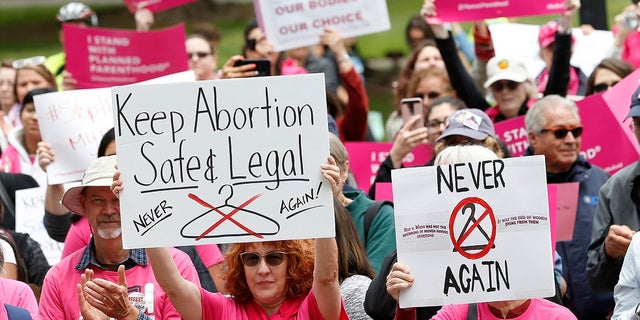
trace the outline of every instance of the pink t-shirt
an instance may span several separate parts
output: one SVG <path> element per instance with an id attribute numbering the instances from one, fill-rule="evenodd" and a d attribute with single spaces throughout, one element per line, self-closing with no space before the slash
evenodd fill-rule
<path id="1" fill-rule="evenodd" d="M 87 218 L 83 215 L 76 223 L 72 224 L 66 236 L 62 253 L 60 258 L 64 258 L 77 250 L 84 249 L 89 242 L 92 235 L 89 223 Z M 208 244 L 206 245 L 200 245 L 196 246 L 197 251 L 205 266 L 208 268 L 225 260 L 217 245 L 213 244 Z"/>
<path id="2" fill-rule="evenodd" d="M 81 275 L 85 272 L 74 269 L 83 255 L 83 250 L 78 250 L 59 262 L 51 268 L 44 279 L 39 308 L 39 317 L 43 320 L 60 320 L 64 319 L 73 320 L 79 319 L 80 315 L 76 285 L 81 282 Z M 143 310 L 146 314 L 155 316 L 155 320 L 172 319 L 182 319 L 179 315 L 164 292 L 155 279 L 151 265 L 142 266 L 138 265 L 125 272 L 127 281 L 130 301 L 135 303 L 136 307 Z M 179 250 L 171 248 L 171 253 L 180 274 L 186 279 L 194 283 L 199 284 L 197 273 L 188 256 Z M 114 271 L 107 271 L 88 265 L 94 269 L 94 277 L 108 280 L 117 283 L 119 275 Z M 147 305 L 144 298 L 153 287 L 153 302 Z"/>
<path id="3" fill-rule="evenodd" d="M 511 320 L 577 320 L 576 316 L 570 311 L 564 307 L 544 299 L 531 299 L 531 303 L 525 312 L 516 318 L 511 318 Z M 444 305 L 431 320 L 467 320 L 468 304 Z M 495 317 L 490 311 L 487 303 L 477 303 L 478 316 L 477 320 L 499 320 L 500 318 Z"/>
<path id="4" fill-rule="evenodd" d="M 623 49 L 621 53 L 621 58 L 631 64 L 635 68 L 640 68 L 640 31 L 634 30 L 628 35 L 623 44 Z"/>
<path id="5" fill-rule="evenodd" d="M 38 305 L 36 299 L 32 290 L 26 283 L 10 279 L 0 278 L 0 304 L 5 303 L 28 310 L 33 319 L 38 319 Z M 4 318 L 0 316 L 0 319 L 6 319 L 6 317 Z"/>
<path id="6" fill-rule="evenodd" d="M 233 298 L 217 293 L 211 293 L 201 288 L 201 303 L 203 307 L 202 319 L 213 320 L 223 320 L 227 319 L 242 320 L 323 320 L 316 299 L 311 291 L 305 296 L 294 299 L 285 300 L 278 311 L 270 316 L 267 316 L 259 305 L 253 301 L 245 304 L 239 304 Z M 344 310 L 344 303 L 342 309 L 343 319 L 348 319 Z"/>

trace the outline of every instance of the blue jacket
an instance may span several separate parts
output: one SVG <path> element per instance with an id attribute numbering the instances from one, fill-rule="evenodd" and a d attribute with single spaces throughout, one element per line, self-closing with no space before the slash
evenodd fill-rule
<path id="1" fill-rule="evenodd" d="M 612 293 L 604 293 L 594 292 L 591 288 L 586 268 L 587 262 L 587 249 L 590 243 L 593 221 L 598 201 L 598 195 L 601 187 L 608 180 L 609 175 L 600 168 L 587 162 L 582 156 L 579 156 L 568 172 L 560 174 L 547 173 L 547 183 L 558 183 L 579 182 L 578 204 L 575 225 L 572 240 L 568 241 L 557 242 L 556 250 L 562 257 L 563 276 L 567 283 L 566 305 L 574 312 L 579 319 L 604 319 L 614 309 L 614 302 Z M 532 154 L 530 148 L 524 155 Z"/>

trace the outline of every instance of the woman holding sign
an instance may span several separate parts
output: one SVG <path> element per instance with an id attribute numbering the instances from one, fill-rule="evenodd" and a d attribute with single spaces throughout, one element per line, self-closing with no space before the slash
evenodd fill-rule
<path id="1" fill-rule="evenodd" d="M 461 304 L 445 305 L 432 319 L 438 320 L 493 319 L 504 319 L 515 318 L 523 320 L 528 319 L 566 320 L 577 319 L 570 310 L 560 305 L 541 298 L 533 298 L 531 299 L 523 299 L 502 301 L 484 302 L 476 304 Z M 448 147 L 441 151 L 435 159 L 435 165 L 462 163 L 499 159 L 498 155 L 490 149 L 480 145 L 457 145 Z M 387 291 L 397 302 L 399 298 L 399 292 L 413 286 L 414 278 L 406 265 L 396 261 L 387 277 L 386 285 Z M 416 319 L 416 308 L 403 309 L 397 308 L 395 320 Z"/>
<path id="2" fill-rule="evenodd" d="M 281 319 L 325 319 L 329 320 L 348 319 L 339 291 L 338 264 L 338 251 L 335 238 L 320 238 L 314 240 L 286 240 L 263 242 L 237 243 L 232 244 L 226 256 L 226 283 L 225 288 L 231 296 L 206 291 L 181 276 L 167 248 L 150 248 L 146 250 L 156 279 L 180 314 L 185 320 L 216 319 L 230 319 L 247 320 L 276 318 Z M 322 166 L 322 174 L 331 185 L 335 195 L 340 192 L 339 186 L 340 172 L 333 158 L 329 157 L 329 163 Z M 115 174 L 112 189 L 115 195 L 119 195 L 123 188 L 119 172 Z"/>

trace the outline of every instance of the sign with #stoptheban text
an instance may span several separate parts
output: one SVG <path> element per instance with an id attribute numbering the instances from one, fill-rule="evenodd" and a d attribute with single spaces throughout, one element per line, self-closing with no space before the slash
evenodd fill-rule
<path id="1" fill-rule="evenodd" d="M 321 164 L 326 163 L 329 153 L 324 76 L 320 74 L 268 77 L 205 81 L 164 85 L 136 85 L 112 88 L 118 163 L 125 188 L 120 198 L 123 245 L 128 248 L 298 239 L 335 236 L 332 189 L 321 173 Z"/>
<path id="2" fill-rule="evenodd" d="M 393 170 L 392 175 L 398 261 L 408 266 L 415 278 L 414 286 L 401 292 L 399 302 L 402 308 L 531 298 L 552 296 L 555 289 L 549 215 L 544 157 L 540 156 L 527 157 Z"/>

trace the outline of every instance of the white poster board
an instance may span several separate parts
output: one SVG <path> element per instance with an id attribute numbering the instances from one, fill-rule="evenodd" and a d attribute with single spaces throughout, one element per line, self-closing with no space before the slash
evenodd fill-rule
<path id="1" fill-rule="evenodd" d="M 315 44 L 319 43 L 319 37 L 323 32 L 325 27 L 330 27 L 339 31 L 343 38 L 352 37 L 389 30 L 390 24 L 386 1 L 382 0 L 361 0 L 339 1 L 313 0 L 306 1 L 294 0 L 254 0 L 254 7 L 260 27 L 265 33 L 268 40 L 273 44 L 276 51 L 281 51 Z"/>
<path id="2" fill-rule="evenodd" d="M 16 190 L 15 195 L 16 223 L 16 232 L 28 233 L 33 239 L 39 243 L 44 254 L 49 264 L 53 265 L 60 260 L 64 243 L 56 241 L 50 238 L 43 224 L 44 208 L 44 200 L 46 187 L 39 187 L 35 188 Z"/>
<path id="3" fill-rule="evenodd" d="M 552 296 L 555 291 L 544 156 L 525 157 L 429 167 L 412 168 L 393 170 L 392 174 L 398 260 L 408 266 L 415 278 L 414 286 L 400 293 L 400 307 L 432 306 Z"/>
<path id="4" fill-rule="evenodd" d="M 541 72 L 544 67 L 544 63 L 539 55 L 538 34 L 541 26 L 515 23 L 496 23 L 489 26 L 493 40 L 496 55 L 500 56 L 515 57 L 519 57 L 524 60 L 528 70 L 530 78 L 533 79 Z M 613 44 L 613 34 L 609 31 L 594 30 L 590 35 L 585 35 L 580 28 L 574 28 L 572 32 L 575 39 L 571 61 L 572 65 L 578 67 L 588 76 L 602 59 L 606 58 L 608 52 Z"/>
<path id="5" fill-rule="evenodd" d="M 97 157 L 97 150 L 102 137 L 113 125 L 113 114 L 111 102 L 111 88 L 94 89 L 74 90 L 38 95 L 33 98 L 38 116 L 39 126 L 43 140 L 50 144 L 55 153 L 55 161 L 47 167 L 47 178 L 49 184 L 59 184 L 81 180 L 85 170 L 91 161 Z M 141 83 L 163 83 L 195 81 L 194 71 L 186 71 L 146 81 Z"/>
<path id="6" fill-rule="evenodd" d="M 124 246 L 128 248 L 213 243 L 222 243 L 329 237 L 334 236 L 333 200 L 330 186 L 322 176 L 320 168 L 329 155 L 325 87 L 323 74 L 205 81 L 164 85 L 134 85 L 113 88 L 114 117 L 119 165 L 125 187 L 120 199 Z"/>

